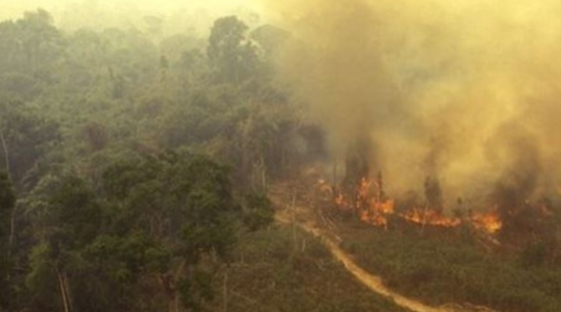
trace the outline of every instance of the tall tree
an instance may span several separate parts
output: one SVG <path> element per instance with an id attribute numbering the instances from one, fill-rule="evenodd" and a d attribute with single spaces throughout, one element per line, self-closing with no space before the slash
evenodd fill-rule
<path id="1" fill-rule="evenodd" d="M 109 166 L 103 176 L 103 188 L 107 198 L 118 211 L 110 238 L 114 242 L 113 247 L 120 251 L 119 245 L 142 236 L 145 243 L 144 247 L 152 251 L 146 253 L 135 262 L 136 270 L 126 264 L 129 255 L 117 252 L 108 257 L 115 263 L 124 263 L 130 272 L 136 272 L 141 276 L 156 276 L 160 283 L 162 293 L 168 298 L 168 307 L 170 311 L 178 311 L 181 303 L 185 306 L 193 308 L 198 306 L 201 300 L 209 298 L 207 278 L 200 279 L 195 266 L 205 255 L 214 254 L 222 258 L 226 257 L 233 242 L 235 225 L 241 216 L 240 208 L 232 194 L 232 188 L 229 178 L 229 170 L 205 157 L 168 152 L 154 156 L 133 157 Z M 105 253 L 94 253 L 98 259 L 103 259 Z M 96 248 L 97 252 L 108 249 Z"/>
<path id="2" fill-rule="evenodd" d="M 216 20 L 211 30 L 207 52 L 215 80 L 222 83 L 227 82 L 237 84 L 249 78 L 257 68 L 259 60 L 256 47 L 248 37 L 247 34 L 248 28 L 246 24 L 241 21 L 235 16 L 228 16 Z"/>
<path id="3" fill-rule="evenodd" d="M 47 83 L 56 71 L 56 65 L 61 58 L 65 42 L 64 38 L 61 32 L 54 27 L 52 19 L 49 13 L 40 9 L 34 12 L 26 12 L 23 18 L 13 21 L 7 21 L 0 23 L 0 36 L 2 39 L 0 43 L 0 70 L 3 74 L 18 73 L 29 76 L 32 79 L 40 79 Z"/>
<path id="4" fill-rule="evenodd" d="M 40 160 L 44 158 L 46 154 L 60 139 L 59 129 L 57 124 L 45 118 L 26 106 L 23 102 L 16 100 L 0 98 L 0 131 L 2 135 L 2 146 L 0 153 L 3 168 L 9 168 L 11 177 L 16 188 L 22 187 L 26 174 L 37 165 Z M 31 179 L 30 184 L 36 182 Z"/>
<path id="5" fill-rule="evenodd" d="M 72 311 L 76 302 L 74 298 L 84 294 L 78 289 L 72 286 L 80 272 L 89 268 L 83 257 L 83 252 L 93 241 L 98 236 L 102 222 L 102 211 L 96 195 L 86 181 L 73 174 L 66 174 L 50 179 L 34 190 L 35 199 L 33 213 L 35 221 L 38 225 L 36 229 L 37 243 L 33 250 L 31 260 L 31 271 L 28 276 L 28 286 L 34 292 L 45 296 L 34 296 L 33 303 L 36 307 L 45 307 L 55 308 L 67 312 Z M 83 310 L 83 306 L 78 305 L 75 310 Z"/>
<path id="6" fill-rule="evenodd" d="M 16 199 L 14 190 L 9 179 L 8 174 L 4 171 L 0 169 L 0 293 L 5 294 L 11 294 L 11 290 L 8 284 L 10 269 L 10 264 L 11 260 L 10 258 L 9 241 L 12 217 L 11 219 Z M 9 295 L 2 295 L 0 298 L 0 310 L 3 310 L 8 305 Z"/>

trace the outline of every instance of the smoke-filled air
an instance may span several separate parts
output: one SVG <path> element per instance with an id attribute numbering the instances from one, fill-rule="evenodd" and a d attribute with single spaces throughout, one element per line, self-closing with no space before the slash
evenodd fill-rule
<path id="1" fill-rule="evenodd" d="M 561 48 L 561 25 L 556 17 L 561 5 L 558 1 L 406 1 L 352 1 L 276 1 L 269 6 L 283 26 L 292 30 L 294 35 L 279 57 L 278 67 L 282 79 L 296 90 L 298 99 L 309 105 L 309 114 L 318 120 L 328 133 L 332 162 L 342 161 L 359 139 L 362 153 L 367 153 L 371 174 L 379 171 L 384 174 L 388 190 L 399 193 L 421 189 L 426 176 L 438 179 L 447 201 L 484 195 L 496 189 L 498 184 L 537 196 L 556 191 L 561 173 L 559 161 L 561 154 L 559 119 L 561 107 L 558 102 L 561 67 L 555 60 Z"/>
<path id="2" fill-rule="evenodd" d="M 0 312 L 278 312 L 282 311 L 423 312 L 561 312 L 561 61 L 561 0 L 38 0 L 0 0 Z"/>

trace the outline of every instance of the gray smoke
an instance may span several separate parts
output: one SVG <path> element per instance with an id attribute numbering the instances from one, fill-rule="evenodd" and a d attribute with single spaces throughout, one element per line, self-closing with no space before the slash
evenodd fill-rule
<path id="1" fill-rule="evenodd" d="M 267 5 L 274 20 L 294 35 L 278 58 L 279 77 L 293 88 L 295 99 L 307 103 L 309 115 L 324 127 L 328 134 L 332 157 L 342 163 L 351 142 L 366 136 L 371 142 L 370 173 L 383 172 L 388 193 L 397 195 L 412 189 L 422 194 L 424 180 L 429 176 L 438 179 L 445 201 L 450 202 L 459 197 L 485 196 L 499 184 L 511 186 L 529 198 L 539 193 L 556 191 L 560 178 L 561 134 L 559 122 L 561 115 L 560 95 L 561 63 L 555 61 L 561 50 L 561 20 L 555 16 L 561 7 L 561 2 L 549 0 L 539 2 L 524 0 L 515 2 L 470 0 L 452 1 L 371 1 L 365 0 L 331 1 L 311 0 L 307 1 L 269 1 Z"/>

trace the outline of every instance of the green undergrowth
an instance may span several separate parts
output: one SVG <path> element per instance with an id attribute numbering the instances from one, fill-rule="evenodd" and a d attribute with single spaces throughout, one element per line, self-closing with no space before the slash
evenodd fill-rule
<path id="1" fill-rule="evenodd" d="M 451 302 L 484 305 L 501 311 L 522 312 L 550 312 L 561 311 L 561 269 L 542 266 L 533 267 L 524 265 L 517 259 L 490 249 L 485 249 L 471 237 L 454 233 L 423 233 L 419 231 L 403 231 L 393 230 L 387 231 L 372 227 L 356 226 L 344 226 L 342 247 L 354 256 L 358 263 L 372 273 L 381 275 L 387 286 L 408 296 L 416 297 L 430 304 L 437 305 Z"/>
<path id="2" fill-rule="evenodd" d="M 211 310 L 232 312 L 241 311 L 279 311 L 358 312 L 362 311 L 377 312 L 409 311 L 397 306 L 392 302 L 372 292 L 353 278 L 340 263 L 333 259 L 330 253 L 317 239 L 302 231 L 285 226 L 276 226 L 269 229 L 245 235 L 235 253 L 235 260 L 226 268 L 217 273 L 215 288 L 217 292 L 212 304 Z M 223 300 L 226 293 L 227 301 Z"/>

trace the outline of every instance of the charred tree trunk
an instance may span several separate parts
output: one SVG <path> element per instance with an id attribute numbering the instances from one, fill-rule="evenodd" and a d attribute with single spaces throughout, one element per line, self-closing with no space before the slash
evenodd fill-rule
<path id="1" fill-rule="evenodd" d="M 443 199 L 440 184 L 438 179 L 429 176 L 425 178 L 424 186 L 425 192 L 425 196 L 428 208 L 434 210 L 438 212 L 442 212 L 443 208 Z"/>
<path id="2" fill-rule="evenodd" d="M 369 166 L 371 155 L 370 141 L 365 138 L 361 138 L 349 146 L 345 163 L 345 176 L 342 185 L 342 192 L 353 202 L 355 206 L 364 206 L 364 203 L 358 201 L 363 200 L 359 197 L 358 191 L 361 186 L 362 181 L 369 178 L 370 170 Z M 359 217 L 360 211 L 355 211 L 357 217 Z"/>
<path id="3" fill-rule="evenodd" d="M 384 189 L 384 185 L 382 173 L 380 170 L 377 175 L 376 182 L 376 200 L 381 203 L 382 201 L 383 203 L 386 199 L 386 195 Z"/>

